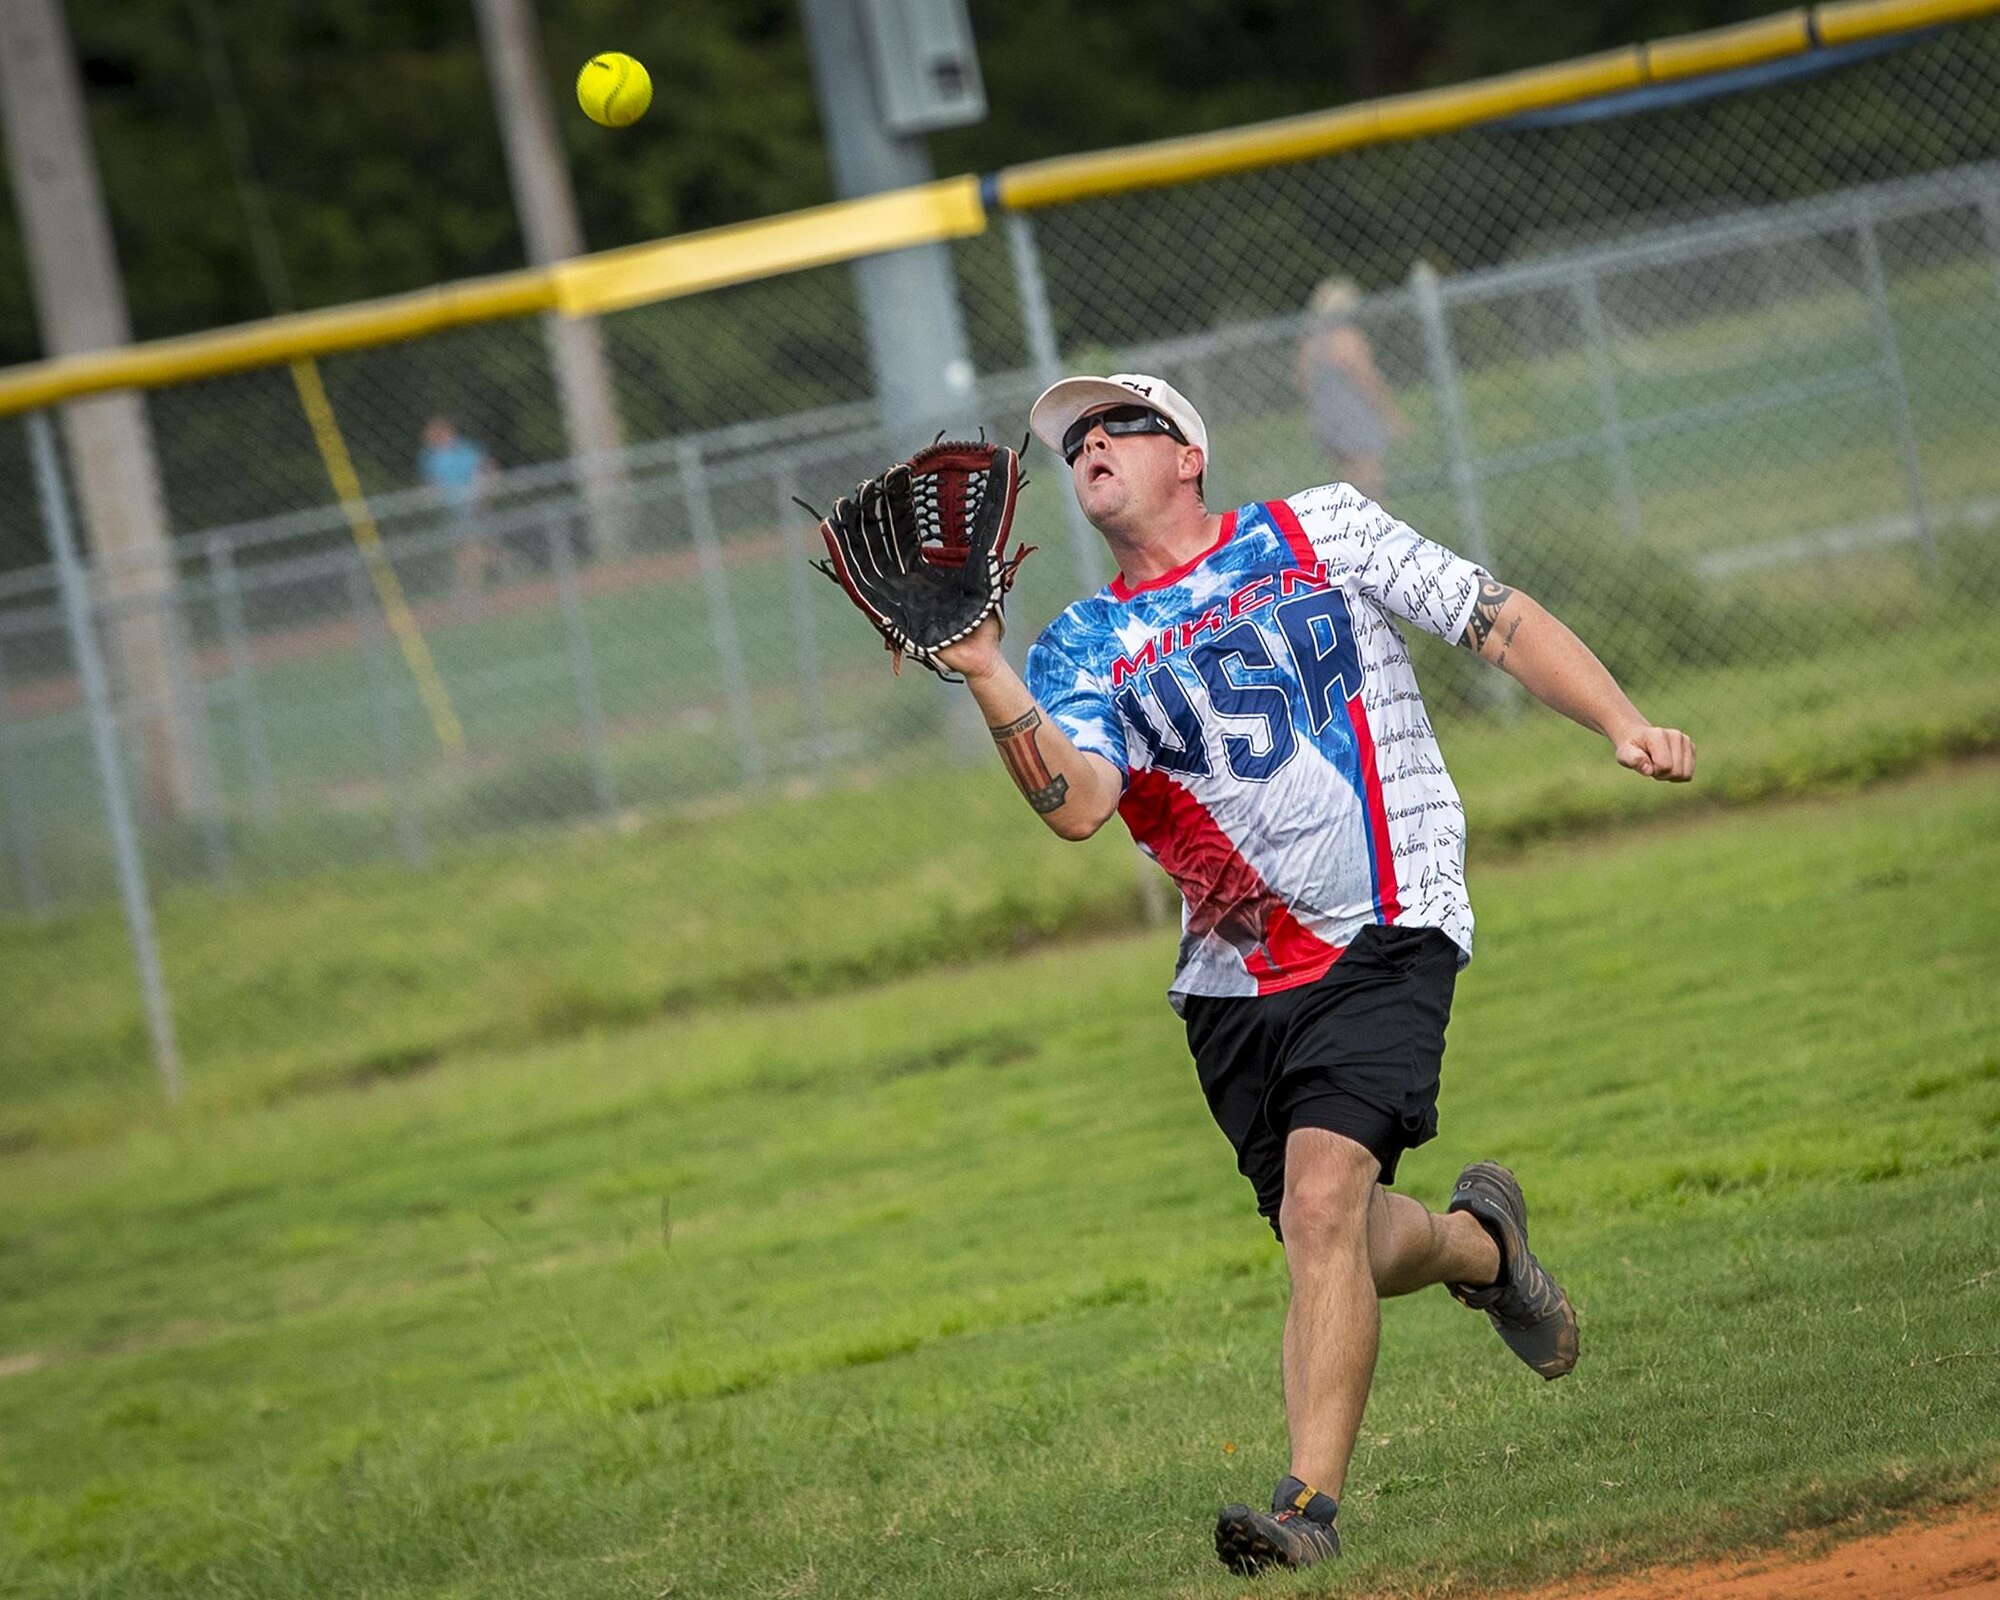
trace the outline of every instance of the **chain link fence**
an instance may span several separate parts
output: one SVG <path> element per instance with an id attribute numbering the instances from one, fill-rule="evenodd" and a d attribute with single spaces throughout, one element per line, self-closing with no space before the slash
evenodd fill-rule
<path id="1" fill-rule="evenodd" d="M 1835 721 L 1950 706 L 2000 722 L 2000 25 L 1989 19 L 1896 40 L 1831 70 L 1741 87 L 1713 83 L 1216 179 L 1012 214 L 948 250 L 976 380 L 967 418 L 1013 438 L 1038 388 L 1064 371 L 1156 371 L 1200 405 L 1212 430 L 1211 502 L 1277 497 L 1338 476 L 1365 484 L 1406 520 L 1547 602 L 1594 645 L 1645 704 L 1753 722 L 1780 696 Z M 990 761 L 958 698 L 920 678 L 892 680 L 875 639 L 805 562 L 814 529 L 794 496 L 821 504 L 921 441 L 892 434 L 876 410 L 854 269 L 832 265 L 603 317 L 626 447 L 617 462 L 569 460 L 544 323 L 528 318 L 320 360 L 318 370 L 367 498 L 368 530 L 334 496 L 292 372 L 275 367 L 146 395 L 172 543 L 171 571 L 132 572 L 99 558 L 89 578 L 151 874 L 231 886 L 385 859 L 422 869 L 442 852 L 519 829 L 723 806 L 827 784 L 890 757 Z M 109 895 L 114 874 L 80 684 L 21 421 L 0 426 L 0 736 L 0 916 L 37 916 Z M 1024 569 L 1010 636 L 1021 649 L 1063 604 L 1110 574 L 1055 465 L 1036 453 L 1020 531 L 1043 552 Z M 1446 732 L 1517 712 L 1462 652 L 1426 649 L 1419 665 Z"/>

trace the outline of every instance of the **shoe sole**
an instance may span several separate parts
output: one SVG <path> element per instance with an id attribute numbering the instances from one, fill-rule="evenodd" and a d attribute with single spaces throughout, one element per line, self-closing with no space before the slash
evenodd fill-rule
<path id="1" fill-rule="evenodd" d="M 1242 1503 L 1224 1507 L 1218 1517 L 1216 1529 L 1216 1549 L 1218 1558 L 1234 1575 L 1252 1577 L 1271 1569 L 1298 1570 L 1337 1558 L 1340 1554 L 1337 1530 L 1326 1529 L 1333 1545 L 1331 1550 L 1313 1553 L 1303 1560 L 1296 1559 L 1288 1548 L 1262 1531 L 1258 1514 Z"/>
<path id="2" fill-rule="evenodd" d="M 1249 1507 L 1229 1506 L 1218 1517 L 1215 1534 L 1216 1553 L 1222 1564 L 1237 1576 L 1253 1577 L 1270 1568 L 1284 1565 L 1284 1553 L 1254 1527 Z"/>
<path id="3" fill-rule="evenodd" d="M 1488 1313 L 1490 1321 L 1508 1349 L 1546 1381 L 1553 1381 L 1571 1373 L 1580 1355 L 1579 1327 L 1575 1309 L 1562 1285 L 1548 1274 L 1560 1301 L 1563 1316 L 1553 1349 L 1540 1349 L 1541 1340 L 1529 1341 L 1524 1330 L 1510 1328 Z M 1459 1175 L 1461 1188 L 1467 1175 L 1477 1171 L 1494 1181 L 1508 1195 L 1524 1248 L 1532 1258 L 1532 1249 L 1527 1246 L 1528 1207 L 1515 1175 L 1499 1163 L 1481 1161 L 1470 1165 Z"/>

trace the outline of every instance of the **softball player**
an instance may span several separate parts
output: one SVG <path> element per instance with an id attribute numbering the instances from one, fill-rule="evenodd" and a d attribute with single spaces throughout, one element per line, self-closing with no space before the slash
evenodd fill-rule
<path id="1" fill-rule="evenodd" d="M 1578 1359 L 1578 1321 L 1564 1291 L 1528 1248 L 1526 1205 L 1512 1173 L 1489 1161 L 1466 1167 L 1443 1215 L 1391 1190 L 1402 1154 L 1434 1136 L 1440 1065 L 1456 975 L 1471 957 L 1474 924 L 1464 878 L 1465 817 L 1432 731 L 1399 628 L 1408 624 L 1463 644 L 1607 742 L 1619 764 L 1658 781 L 1689 781 L 1696 757 L 1688 736 L 1645 719 L 1590 650 L 1540 604 L 1404 525 L 1347 483 L 1216 512 L 1203 500 L 1209 434 L 1194 406 L 1156 376 L 1064 378 L 1034 403 L 1031 431 L 1066 461 L 1078 502 L 1118 563 L 1117 579 L 1061 613 L 1030 649 L 1024 680 L 1003 658 L 997 617 L 939 657 L 967 680 L 1018 788 L 1058 836 L 1085 839 L 1117 814 L 1181 889 L 1184 927 L 1170 999 L 1183 1019 L 1202 1090 L 1286 1253 L 1292 1288 L 1282 1346 L 1290 1460 L 1268 1512 L 1226 1506 L 1215 1529 L 1218 1556 L 1237 1573 L 1310 1565 L 1338 1554 L 1337 1508 L 1375 1364 L 1381 1299 L 1437 1284 L 1488 1317 L 1509 1348 L 1546 1379 L 1565 1375 Z"/>

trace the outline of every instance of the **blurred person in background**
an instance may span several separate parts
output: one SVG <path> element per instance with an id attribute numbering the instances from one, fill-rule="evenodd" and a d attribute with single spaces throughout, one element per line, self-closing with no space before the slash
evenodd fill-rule
<path id="1" fill-rule="evenodd" d="M 453 562 L 455 600 L 463 607 L 502 566 L 502 554 L 496 541 L 481 527 L 499 466 L 481 446 L 460 434 L 454 424 L 445 416 L 433 416 L 424 427 L 418 464 L 420 477 L 450 516 L 454 525 Z"/>
<path id="2" fill-rule="evenodd" d="M 1370 499 L 1380 500 L 1385 483 L 1383 458 L 1390 441 L 1406 436 L 1411 428 L 1378 369 L 1369 340 L 1353 320 L 1361 296 L 1352 280 L 1333 276 L 1320 283 L 1310 299 L 1310 322 L 1297 350 L 1294 366 L 1295 382 L 1306 403 L 1313 434 L 1334 465 L 1339 478 L 1353 485 Z"/>

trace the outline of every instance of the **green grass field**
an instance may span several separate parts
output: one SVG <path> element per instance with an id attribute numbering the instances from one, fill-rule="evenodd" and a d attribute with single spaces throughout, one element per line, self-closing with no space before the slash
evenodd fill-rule
<path id="1" fill-rule="evenodd" d="M 707 999 L 821 995 L 916 972 L 966 948 L 1003 950 L 1142 924 L 1137 862 L 1118 825 L 1083 847 L 1050 851 L 1044 831 L 983 754 L 969 766 L 940 765 L 932 748 L 876 765 L 871 781 L 698 815 L 666 813 L 625 831 L 550 828 L 446 851 L 426 874 L 387 864 L 220 895 L 196 883 L 164 886 L 155 910 L 195 1107 L 215 1110 L 336 1083 L 395 1077 L 462 1051 L 527 1045 L 683 1011 Z M 1694 673 L 1639 698 L 1651 714 L 1691 730 L 1701 751 L 1700 782 L 1689 787 L 1639 783 L 1609 760 L 1601 740 L 1531 703 L 1449 721 L 1439 734 L 1481 846 L 1490 849 L 1647 818 L 1867 781 L 1947 756 L 2000 747 L 2000 689 L 1991 624 L 1927 635 L 1914 663 L 1902 638 L 1850 651 L 1844 685 L 1829 687 L 1819 658 Z M 12 1046 L 0 1107 L 0 1145 L 89 1138 L 151 1104 L 156 1092 L 124 925 L 115 905 L 42 924 L 0 922 L 0 1008 Z M 1440 645 L 1419 667 L 1436 700 L 1453 670 L 1485 672 Z M 935 703 L 928 684 L 907 683 L 908 700 Z"/>
<path id="2" fill-rule="evenodd" d="M 12 979 L 9 1059 L 31 1061 L 0 1167 L 0 1592 L 42 1596 L 1236 1595 L 1206 1548 L 1216 1503 L 1263 1494 L 1283 1464 L 1276 1361 L 1283 1265 L 1202 1106 L 1163 989 L 1173 945 L 1167 932 L 1080 939 L 1010 957 L 1004 943 L 1068 893 L 1092 905 L 1128 862 L 1033 840 L 1010 858 L 1027 895 L 1011 930 L 985 885 L 953 922 L 947 876 L 902 933 L 951 945 L 955 965 L 884 954 L 853 928 L 881 908 L 799 858 L 756 863 L 719 827 L 694 852 L 627 840 L 619 875 L 573 840 L 542 879 L 475 872 L 404 892 L 457 908 L 445 964 L 422 949 L 440 919 L 343 951 L 341 902 L 306 895 L 207 924 L 215 1001 L 308 1035 L 342 981 L 383 986 L 376 1072 L 212 1058 L 180 1115 L 150 1110 L 131 1059 L 92 1070 L 88 1031 L 58 1025 L 102 1002 L 100 928 L 63 924 L 67 963 Z M 1574 1378 L 1543 1386 L 1440 1292 L 1396 1303 L 1343 1517 L 1352 1553 L 1333 1587 L 1409 1594 L 1501 1586 L 1715 1550 L 1981 1491 L 2000 1481 L 2000 1001 L 2000 775 L 1985 761 L 1831 798 L 1680 818 L 1476 862 L 1481 954 L 1460 985 L 1439 1140 L 1405 1163 L 1411 1192 L 1439 1203 L 1462 1160 L 1498 1155 L 1525 1175 L 1541 1248 L 1581 1304 L 1586 1354 Z M 578 1011 L 544 1040 L 467 1020 L 501 1004 L 526 948 L 569 970 L 562 930 L 621 914 L 651 1004 Z M 775 984 L 820 996 L 661 1009 L 706 916 L 733 938 L 717 885 L 786 909 L 762 956 Z M 575 965 L 618 993 L 603 941 Z M 384 931 L 408 908 L 384 875 Z M 254 961 L 285 933 L 290 968 Z M 1259 1589 L 1325 1592 L 1324 1575 Z"/>

